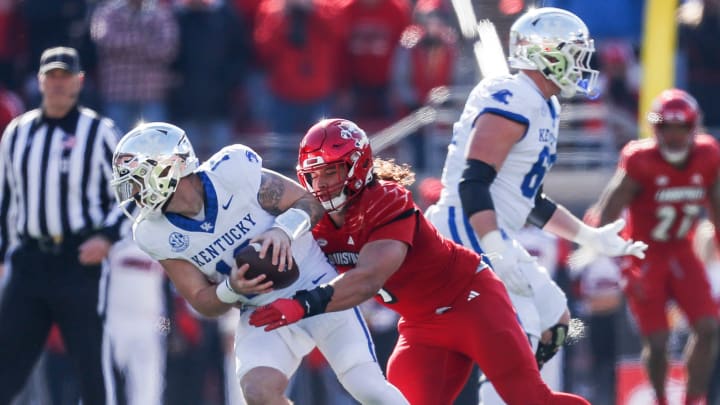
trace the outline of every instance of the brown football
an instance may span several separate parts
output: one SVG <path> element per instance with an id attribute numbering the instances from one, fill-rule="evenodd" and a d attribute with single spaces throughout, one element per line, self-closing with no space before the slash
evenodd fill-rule
<path id="1" fill-rule="evenodd" d="M 267 251 L 264 259 L 259 258 L 259 253 L 261 245 L 257 243 L 252 243 L 239 251 L 235 258 L 238 268 L 246 263 L 251 264 L 245 275 L 245 279 L 251 279 L 263 274 L 267 275 L 265 281 L 273 281 L 272 288 L 279 289 L 287 287 L 297 280 L 299 276 L 299 269 L 294 259 L 292 267 L 281 272 L 278 270 L 278 266 L 272 264 L 272 259 L 273 247 L 271 244 Z"/>

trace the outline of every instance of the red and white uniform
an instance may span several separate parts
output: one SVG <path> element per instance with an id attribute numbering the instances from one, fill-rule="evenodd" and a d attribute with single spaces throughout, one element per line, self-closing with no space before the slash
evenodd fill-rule
<path id="1" fill-rule="evenodd" d="M 704 316 L 719 316 L 714 306 L 704 266 L 693 250 L 691 237 L 703 208 L 707 206 L 712 187 L 717 182 L 720 169 L 720 145 L 709 135 L 697 135 L 685 166 L 678 168 L 668 163 L 661 155 L 655 138 L 630 142 L 622 151 L 619 166 L 631 178 L 640 184 L 640 191 L 629 205 L 628 230 L 630 239 L 646 241 L 649 246 L 646 252 L 646 259 L 628 258 L 622 262 L 623 271 L 639 270 L 642 296 L 637 293 L 638 289 L 626 289 L 630 306 L 636 317 L 642 333 L 646 335 L 654 332 L 668 329 L 665 307 L 667 300 L 674 299 L 683 310 L 691 323 Z"/>
<path id="2" fill-rule="evenodd" d="M 338 229 L 327 214 L 313 230 L 313 234 L 330 261 L 341 272 L 349 271 L 355 266 L 362 247 L 369 242 L 388 239 L 402 241 L 410 247 L 402 265 L 387 281 L 376 297 L 379 302 L 401 314 L 398 343 L 389 361 L 387 373 L 389 381 L 401 390 L 412 405 L 450 404 L 466 382 L 474 362 L 478 364 L 509 404 L 546 404 L 552 393 L 542 381 L 528 340 L 520 326 L 503 284 L 488 267 L 481 263 L 479 255 L 442 237 L 420 212 L 408 190 L 393 182 L 376 181 L 367 186 L 348 207 L 344 225 Z"/>

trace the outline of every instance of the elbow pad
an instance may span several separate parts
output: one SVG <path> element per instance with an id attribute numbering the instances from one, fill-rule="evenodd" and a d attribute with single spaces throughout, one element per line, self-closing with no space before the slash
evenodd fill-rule
<path id="1" fill-rule="evenodd" d="M 542 229 L 552 216 L 557 208 L 557 204 L 543 193 L 542 185 L 536 196 L 534 207 L 530 213 L 527 220 L 531 224 Z"/>
<path id="2" fill-rule="evenodd" d="M 496 170 L 493 167 L 482 161 L 474 159 L 468 159 L 460 182 L 458 187 L 464 213 L 467 218 L 478 212 L 488 210 L 494 210 L 494 206 L 490 192 L 490 187 L 497 174 Z"/>

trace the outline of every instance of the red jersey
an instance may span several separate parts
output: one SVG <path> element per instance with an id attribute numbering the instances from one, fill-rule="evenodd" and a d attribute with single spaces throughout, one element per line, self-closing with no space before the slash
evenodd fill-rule
<path id="1" fill-rule="evenodd" d="M 679 168 L 668 163 L 662 156 L 655 139 L 632 141 L 622 149 L 619 167 L 624 169 L 627 175 L 640 184 L 640 191 L 629 206 L 628 228 L 632 239 L 645 241 L 650 245 L 649 250 L 666 249 L 665 243 L 691 244 L 689 236 L 694 230 L 703 208 L 707 208 L 710 191 L 717 179 L 720 168 L 720 147 L 715 139 L 708 135 L 697 135 L 686 164 Z"/>
<path id="2" fill-rule="evenodd" d="M 367 243 L 378 240 L 388 239 L 401 241 L 409 245 L 407 255 L 400 267 L 387 281 L 376 297 L 379 302 L 408 319 L 417 319 L 434 313 L 437 309 L 450 306 L 457 297 L 466 293 L 480 263 L 480 256 L 473 252 L 444 238 L 425 218 L 415 204 L 409 191 L 395 182 L 377 181 L 369 185 L 352 202 L 347 210 L 345 224 L 338 229 L 327 213 L 313 230 L 313 234 L 331 263 L 342 273 L 351 269 L 356 265 L 360 250 Z"/>

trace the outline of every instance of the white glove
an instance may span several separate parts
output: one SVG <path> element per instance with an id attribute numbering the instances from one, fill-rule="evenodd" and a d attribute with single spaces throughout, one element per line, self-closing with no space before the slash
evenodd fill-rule
<path id="1" fill-rule="evenodd" d="M 520 261 L 526 260 L 520 254 L 519 247 L 517 248 L 509 241 L 504 240 L 499 230 L 493 230 L 482 237 L 480 242 L 482 248 L 490 260 L 492 269 L 504 283 L 509 291 L 515 294 L 528 297 L 534 295 L 528 281 L 521 269 Z"/>
<path id="2" fill-rule="evenodd" d="M 623 256 L 634 256 L 641 259 L 645 258 L 645 251 L 649 245 L 641 241 L 625 240 L 617 234 L 624 228 L 626 223 L 624 219 L 619 219 L 614 222 L 599 228 L 590 227 L 583 224 L 574 239 L 575 242 L 581 245 L 580 249 L 571 255 L 570 260 L 571 267 L 583 267 L 589 264 L 599 255 L 612 257 Z"/>

